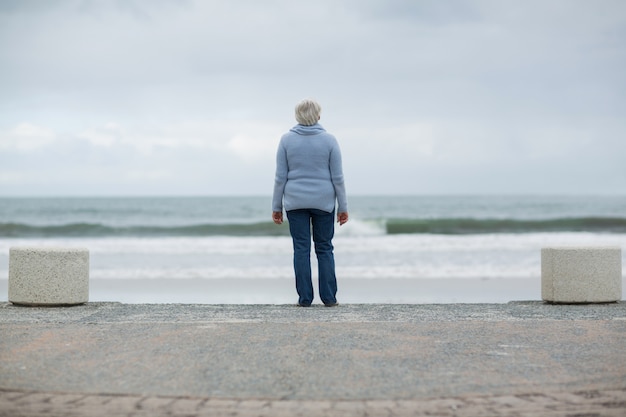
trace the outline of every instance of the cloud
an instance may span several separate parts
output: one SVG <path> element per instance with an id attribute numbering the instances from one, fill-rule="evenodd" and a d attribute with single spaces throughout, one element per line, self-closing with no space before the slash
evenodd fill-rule
<path id="1" fill-rule="evenodd" d="M 196 194 L 201 193 L 237 194 L 238 190 L 245 190 L 249 193 L 258 194 L 260 187 L 271 189 L 276 148 L 281 134 L 280 128 L 266 122 L 221 120 L 145 127 L 127 126 L 112 122 L 77 132 L 56 133 L 52 129 L 25 124 L 19 125 L 1 136 L 0 159 L 0 182 L 8 193 L 46 194 L 55 189 L 66 189 L 70 194 L 79 193 L 91 195 L 105 193 L 122 194 Z"/>
<path id="2" fill-rule="evenodd" d="M 56 137 L 55 133 L 50 129 L 32 124 L 26 123 L 21 123 L 6 132 L 0 132 L 0 150 L 6 150 L 13 149 L 22 152 L 29 152 L 49 145 L 55 141 Z"/>
<path id="3" fill-rule="evenodd" d="M 22 123 L 7 131 L 0 133 L 0 148 L 25 152 L 56 146 L 77 146 L 80 142 L 85 143 L 94 148 L 123 149 L 132 148 L 139 152 L 148 154 L 158 149 L 188 148 L 192 149 L 205 149 L 217 152 L 227 152 L 247 160 L 275 155 L 275 150 L 283 127 L 262 121 L 242 120 L 216 120 L 211 121 L 150 126 L 134 126 L 126 127 L 113 121 L 77 132 L 57 133 L 52 128 L 26 123 Z"/>
<path id="4" fill-rule="evenodd" d="M 102 127 L 91 128 L 77 134 L 77 138 L 83 139 L 95 146 L 110 147 L 114 145 L 115 143 L 120 142 L 123 135 L 124 134 L 119 125 L 111 122 L 106 124 Z"/>
<path id="5" fill-rule="evenodd" d="M 238 134 L 231 139 L 227 144 L 227 148 L 244 160 L 256 160 L 263 159 L 267 160 L 272 158 L 276 152 L 275 148 L 276 138 L 272 137 L 249 136 L 245 134 Z"/>
<path id="6" fill-rule="evenodd" d="M 347 183 L 358 193 L 493 192 L 559 192 L 586 183 L 584 191 L 626 192 L 626 176 L 620 156 L 625 154 L 626 72 L 626 7 L 622 1 L 527 1 L 514 3 L 484 0 L 430 2 L 366 0 L 295 2 L 286 0 L 254 1 L 136 1 L 112 2 L 61 0 L 48 2 L 0 2 L 0 22 L 0 193 L 10 194 L 26 183 L 32 192 L 223 193 L 265 192 L 272 180 L 275 148 L 281 135 L 294 124 L 293 105 L 303 97 L 314 97 L 322 103 L 322 124 L 338 137 L 345 157 Z M 543 181 L 555 171 L 564 173 L 552 181 Z M 576 162 L 585 160 L 585 178 Z"/>

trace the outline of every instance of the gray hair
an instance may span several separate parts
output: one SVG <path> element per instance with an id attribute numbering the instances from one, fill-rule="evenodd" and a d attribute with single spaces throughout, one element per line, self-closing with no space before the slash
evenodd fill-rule
<path id="1" fill-rule="evenodd" d="M 311 99 L 306 99 L 297 104 L 295 111 L 295 116 L 298 123 L 302 125 L 313 125 L 317 123 L 320 117 L 321 110 L 321 106 L 315 101 Z"/>

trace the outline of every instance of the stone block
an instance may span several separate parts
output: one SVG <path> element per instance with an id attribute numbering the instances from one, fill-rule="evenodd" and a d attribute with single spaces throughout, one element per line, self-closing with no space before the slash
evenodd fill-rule
<path id="1" fill-rule="evenodd" d="M 615 302 L 622 299 L 622 280 L 621 247 L 548 247 L 541 250 L 541 266 L 542 300 L 557 303 L 596 303 Z"/>
<path id="2" fill-rule="evenodd" d="M 87 303 L 89 294 L 89 249 L 81 248 L 51 247 L 11 247 L 9 253 L 9 271 L 8 294 L 9 301 L 15 304 L 26 305 L 71 305 Z"/>

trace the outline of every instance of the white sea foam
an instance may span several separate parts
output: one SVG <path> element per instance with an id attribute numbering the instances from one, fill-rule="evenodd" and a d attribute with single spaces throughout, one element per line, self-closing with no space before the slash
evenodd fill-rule
<path id="1" fill-rule="evenodd" d="M 368 236 L 382 236 L 386 234 L 385 222 L 372 220 L 368 221 L 356 219 L 350 219 L 348 223 L 335 227 L 335 236 L 367 237 Z"/>
<path id="2" fill-rule="evenodd" d="M 538 277 L 540 273 L 540 251 L 542 247 L 557 245 L 575 245 L 590 246 L 611 245 L 626 248 L 626 234 L 560 233 L 471 235 L 391 235 L 352 236 L 348 233 L 335 238 L 335 253 L 338 277 L 342 279 L 371 279 L 390 278 L 413 279 L 478 278 L 517 278 Z M 31 245 L 81 246 L 90 249 L 91 277 L 95 279 L 259 279 L 292 279 L 292 248 L 290 237 L 184 237 L 180 238 L 99 238 L 7 239 L 0 241 L 0 274 L 8 276 L 8 254 L 10 246 Z M 315 270 L 315 257 L 312 253 L 313 265 Z"/>

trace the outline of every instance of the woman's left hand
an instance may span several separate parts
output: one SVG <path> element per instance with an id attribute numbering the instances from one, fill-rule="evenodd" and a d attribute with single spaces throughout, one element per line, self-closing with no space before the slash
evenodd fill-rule
<path id="1" fill-rule="evenodd" d="M 337 222 L 338 222 L 340 226 L 348 222 L 349 217 L 347 212 L 341 212 L 337 214 Z"/>

